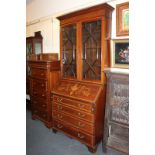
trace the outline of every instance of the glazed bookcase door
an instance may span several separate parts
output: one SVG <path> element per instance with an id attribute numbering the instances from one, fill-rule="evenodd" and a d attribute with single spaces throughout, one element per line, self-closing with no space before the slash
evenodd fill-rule
<path id="1" fill-rule="evenodd" d="M 63 73 L 63 77 L 66 78 L 75 78 L 77 77 L 76 66 L 76 25 L 68 25 L 70 26 L 66 26 L 62 28 L 62 57 Z"/>
<path id="2" fill-rule="evenodd" d="M 26 56 L 30 56 L 28 55 L 32 54 L 32 43 L 27 43 L 26 46 Z"/>
<path id="3" fill-rule="evenodd" d="M 42 46 L 40 42 L 36 42 L 35 45 L 35 54 L 41 54 L 42 52 Z"/>
<path id="4" fill-rule="evenodd" d="M 83 62 L 82 67 L 83 71 L 82 72 L 82 76 L 83 80 L 101 80 L 101 20 L 96 20 L 98 21 L 86 22 L 82 23 L 82 58 Z"/>

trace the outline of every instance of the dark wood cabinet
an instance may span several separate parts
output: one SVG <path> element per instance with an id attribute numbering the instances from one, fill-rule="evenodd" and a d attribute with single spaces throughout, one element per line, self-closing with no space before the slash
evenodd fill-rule
<path id="1" fill-rule="evenodd" d="M 111 32 L 111 17 L 113 8 L 107 4 L 103 4 L 91 7 L 62 16 L 58 17 L 60 21 L 60 51 L 61 73 L 61 78 L 60 82 L 54 89 L 51 94 L 52 100 L 52 117 L 54 124 L 53 128 L 55 133 L 57 129 L 87 145 L 89 150 L 92 152 L 96 152 L 97 144 L 102 140 L 103 132 L 104 113 L 105 103 L 105 86 L 106 82 L 105 75 L 102 71 L 103 71 L 105 67 L 110 66 L 109 56 L 109 52 Z"/>
<path id="2" fill-rule="evenodd" d="M 28 61 L 26 61 L 26 94 L 29 95 L 30 95 L 30 68 L 28 64 Z"/>
<path id="3" fill-rule="evenodd" d="M 26 38 L 26 55 L 28 60 L 30 58 L 28 57 L 32 54 L 41 54 L 43 51 L 43 45 L 42 41 L 43 43 L 43 38 L 41 34 L 41 31 L 37 31 L 39 32 L 35 32 L 35 36 L 29 37 Z"/>
<path id="4" fill-rule="evenodd" d="M 29 77 L 30 73 L 30 68 L 28 63 L 28 59 L 29 60 L 33 57 L 37 57 L 34 55 L 39 54 L 41 54 L 43 51 L 43 43 L 42 45 L 43 38 L 40 31 L 36 32 L 35 31 L 35 36 L 29 37 L 26 38 L 26 94 L 29 95 L 30 95 L 30 75 Z"/>
<path id="5" fill-rule="evenodd" d="M 57 54 L 53 54 L 53 60 L 42 60 L 44 59 L 36 60 L 29 60 L 30 72 L 30 93 L 31 103 L 32 119 L 38 119 L 44 122 L 45 124 L 48 128 L 52 127 L 52 106 L 50 100 L 50 93 L 56 83 L 59 81 L 60 77 L 60 61 L 57 60 Z M 55 56 L 55 61 L 54 59 Z"/>
<path id="6" fill-rule="evenodd" d="M 107 73 L 106 71 L 107 79 L 107 91 L 106 102 L 105 121 L 105 126 L 103 142 L 103 150 L 106 151 L 106 148 L 109 147 L 113 148 L 119 151 L 123 152 L 127 154 L 129 153 L 129 76 L 128 74 L 114 73 L 108 71 Z"/>

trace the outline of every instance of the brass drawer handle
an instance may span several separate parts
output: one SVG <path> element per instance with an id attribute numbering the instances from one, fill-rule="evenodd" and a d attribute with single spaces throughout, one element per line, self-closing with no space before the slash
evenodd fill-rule
<path id="1" fill-rule="evenodd" d="M 57 127 L 61 129 L 63 126 L 63 125 L 58 124 Z"/>
<path id="2" fill-rule="evenodd" d="M 57 98 L 57 101 L 60 102 L 62 101 L 62 98 Z"/>
<path id="3" fill-rule="evenodd" d="M 78 105 L 80 108 L 84 108 L 86 106 L 84 105 L 79 103 Z"/>
<path id="4" fill-rule="evenodd" d="M 84 123 L 78 122 L 78 126 L 80 127 L 84 127 L 86 125 Z"/>
<path id="5" fill-rule="evenodd" d="M 86 116 L 86 115 L 79 112 L 78 115 L 78 116 L 82 117 L 82 118 Z"/>
<path id="6" fill-rule="evenodd" d="M 80 134 L 81 133 L 78 133 L 78 137 L 82 139 L 86 137 L 85 136 Z"/>
<path id="7" fill-rule="evenodd" d="M 59 114 L 58 113 L 58 118 L 61 118 L 59 119 L 63 118 L 63 116 Z"/>
<path id="8" fill-rule="evenodd" d="M 93 112 L 95 112 L 95 108 L 94 107 L 90 110 Z"/>

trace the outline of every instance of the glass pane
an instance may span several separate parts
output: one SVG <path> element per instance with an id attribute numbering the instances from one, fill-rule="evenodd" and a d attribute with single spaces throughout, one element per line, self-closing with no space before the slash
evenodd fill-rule
<path id="1" fill-rule="evenodd" d="M 67 26 L 63 28 L 62 29 L 62 54 L 63 70 L 63 76 L 66 77 L 76 78 L 76 26 L 74 25 L 70 25 L 72 26 Z"/>
<path id="2" fill-rule="evenodd" d="M 32 75 L 31 74 L 30 66 L 28 64 L 27 68 L 28 76 Z"/>
<path id="3" fill-rule="evenodd" d="M 27 43 L 26 46 L 26 53 L 27 57 L 28 55 L 32 54 L 32 44 L 31 43 Z"/>
<path id="4" fill-rule="evenodd" d="M 83 79 L 90 80 L 101 80 L 101 20 L 96 21 L 84 23 L 82 25 L 82 45 L 83 63 Z"/>
<path id="5" fill-rule="evenodd" d="M 40 54 L 41 52 L 41 43 L 35 43 L 35 54 Z"/>

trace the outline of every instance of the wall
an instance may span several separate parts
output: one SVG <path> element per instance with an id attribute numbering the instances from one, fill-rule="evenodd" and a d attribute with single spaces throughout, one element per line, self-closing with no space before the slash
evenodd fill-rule
<path id="1" fill-rule="evenodd" d="M 54 52 L 59 53 L 59 22 L 55 17 L 84 8 L 98 4 L 106 2 L 115 8 L 117 4 L 122 3 L 127 1 L 129 0 L 73 0 L 65 0 L 65 4 L 63 0 L 29 0 L 27 3 L 27 7 L 26 9 L 27 13 L 26 17 L 27 21 L 27 27 L 26 36 L 33 36 L 35 31 L 41 31 L 43 36 L 43 52 L 46 53 Z M 129 38 L 127 37 L 116 37 L 116 13 L 114 9 L 112 16 L 112 39 L 119 38 Z"/>
<path id="2" fill-rule="evenodd" d="M 107 0 L 64 0 L 66 1 L 62 0 L 29 0 L 29 2 L 27 4 L 27 17 L 26 15 L 27 21 L 33 21 L 33 20 L 41 18 L 46 16 L 63 14 L 63 13 L 72 11 L 77 10 L 81 8 L 83 8 L 94 4 L 101 3 L 105 2 Z"/>

